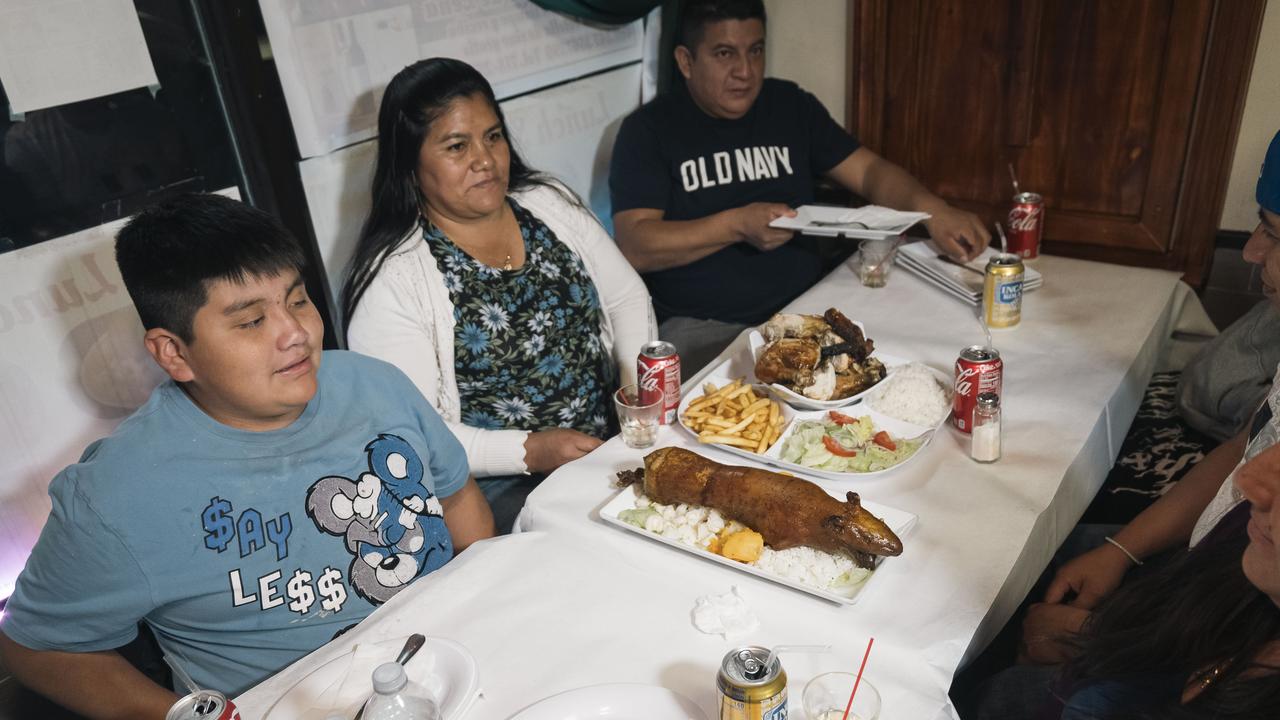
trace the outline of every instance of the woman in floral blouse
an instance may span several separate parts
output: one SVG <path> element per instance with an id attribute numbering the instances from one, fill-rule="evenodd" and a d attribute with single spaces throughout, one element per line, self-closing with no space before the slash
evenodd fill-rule
<path id="1" fill-rule="evenodd" d="M 530 169 L 513 149 L 490 84 L 473 68 L 458 60 L 433 58 L 410 65 L 393 78 L 383 97 L 379 115 L 379 142 L 370 213 L 364 225 L 343 291 L 349 348 L 392 362 L 405 372 L 436 407 L 466 448 L 472 471 L 491 503 L 500 530 L 508 530 L 528 493 L 546 473 L 593 450 L 607 436 L 613 417 L 611 394 L 621 384 L 633 382 L 638 348 L 654 335 L 651 304 L 644 285 L 596 219 L 567 187 Z"/>

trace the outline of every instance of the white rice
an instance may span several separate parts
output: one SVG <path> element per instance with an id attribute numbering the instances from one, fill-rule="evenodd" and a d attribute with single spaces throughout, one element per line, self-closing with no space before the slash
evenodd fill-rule
<path id="1" fill-rule="evenodd" d="M 951 408 L 950 395 L 931 369 L 921 363 L 910 363 L 893 370 L 892 376 L 881 383 L 880 391 L 868 401 L 873 409 L 900 420 L 923 426 L 934 426 L 943 420 Z"/>

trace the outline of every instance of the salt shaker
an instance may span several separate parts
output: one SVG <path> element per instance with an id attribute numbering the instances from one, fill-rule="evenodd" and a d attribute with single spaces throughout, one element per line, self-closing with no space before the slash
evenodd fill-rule
<path id="1" fill-rule="evenodd" d="M 975 461 L 987 463 L 997 461 L 1001 456 L 1001 411 L 999 403 L 999 396 L 995 393 L 987 392 L 978 395 L 973 417 L 971 456 Z"/>

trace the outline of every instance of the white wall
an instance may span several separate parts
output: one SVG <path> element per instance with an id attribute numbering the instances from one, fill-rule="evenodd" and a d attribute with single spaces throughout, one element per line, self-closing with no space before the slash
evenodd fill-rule
<path id="1" fill-rule="evenodd" d="M 847 47 L 849 3 L 845 0 L 765 0 L 768 23 L 766 45 L 766 75 L 793 81 L 816 96 L 825 106 L 837 123 L 844 125 L 847 76 Z"/>
<path id="2" fill-rule="evenodd" d="M 1280 0 L 1268 0 L 1236 147 L 1220 227 L 1231 230 L 1251 231 L 1257 224 L 1257 204 L 1255 198 L 1255 187 L 1261 163 L 1270 142 L 1280 127 Z"/>

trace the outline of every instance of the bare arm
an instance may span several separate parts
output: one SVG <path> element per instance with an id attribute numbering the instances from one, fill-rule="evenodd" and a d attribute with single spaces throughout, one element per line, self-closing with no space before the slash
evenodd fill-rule
<path id="1" fill-rule="evenodd" d="M 1188 542 L 1195 524 L 1223 483 L 1242 458 L 1247 441 L 1247 430 L 1220 445 L 1208 454 L 1167 492 L 1115 535 L 1114 539 L 1140 559 Z"/>
<path id="2" fill-rule="evenodd" d="M 679 221 L 664 221 L 664 210 L 646 208 L 627 210 L 614 215 L 615 236 L 623 254 L 636 270 L 643 273 L 687 265 L 734 243 L 746 241 L 763 250 L 771 250 L 790 240 L 793 235 L 792 231 L 768 228 L 768 223 L 780 216 L 795 216 L 795 211 L 781 203 L 754 203 L 749 205 L 724 211 L 695 220 Z"/>
<path id="3" fill-rule="evenodd" d="M 1138 558 L 1142 559 L 1187 542 L 1199 517 L 1223 483 L 1242 458 L 1247 440 L 1247 431 L 1219 445 L 1207 455 L 1165 494 L 1114 535 L 1113 539 Z M 1090 609 L 1119 585 L 1133 562 L 1120 550 L 1110 544 L 1104 544 L 1068 562 L 1056 574 L 1046 593 L 1045 602 L 1061 603 L 1069 593 L 1076 595 L 1070 604 L 1082 608 Z"/>
<path id="4" fill-rule="evenodd" d="M 972 259 L 986 248 L 990 241 L 990 234 L 975 215 L 953 207 L 932 193 L 904 169 L 881 157 L 865 147 L 861 147 L 827 173 L 828 177 L 875 204 L 905 211 L 927 212 L 933 217 L 924 223 L 941 251 L 958 259 Z"/>
<path id="5" fill-rule="evenodd" d="M 173 693 L 150 680 L 115 651 L 77 653 L 31 650 L 0 633 L 0 658 L 17 679 L 32 690 L 77 713 L 95 720 L 162 720 L 177 698 Z"/>
<path id="6" fill-rule="evenodd" d="M 488 503 L 473 477 L 468 477 L 463 487 L 452 495 L 441 499 L 446 525 L 449 530 L 455 553 L 460 553 L 475 542 L 492 537 L 495 533 L 494 519 Z"/>

